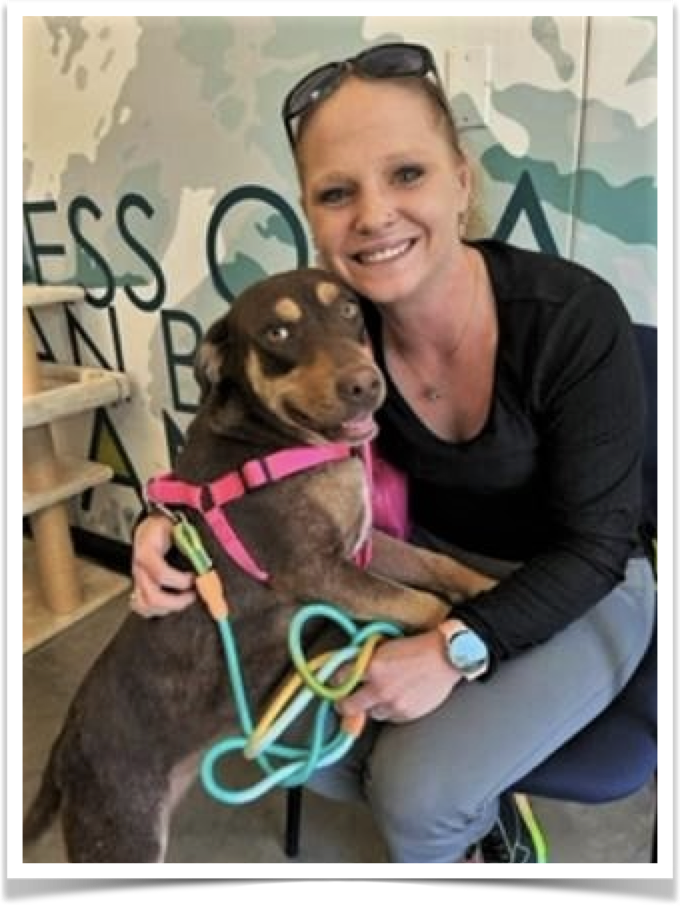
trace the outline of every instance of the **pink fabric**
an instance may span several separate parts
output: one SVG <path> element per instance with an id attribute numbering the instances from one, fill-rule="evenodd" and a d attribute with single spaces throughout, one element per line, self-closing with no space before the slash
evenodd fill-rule
<path id="1" fill-rule="evenodd" d="M 318 447 L 314 446 L 285 449 L 263 458 L 249 461 L 236 471 L 228 473 L 210 484 L 198 485 L 180 479 L 172 473 L 165 473 L 150 480 L 145 491 L 149 502 L 172 506 L 185 506 L 199 511 L 208 523 L 222 547 L 243 570 L 264 583 L 269 579 L 268 575 L 251 556 L 234 531 L 224 509 L 225 505 L 252 490 L 272 482 L 323 464 L 348 458 L 354 452 L 348 444 L 337 443 Z M 371 558 L 370 540 L 357 552 L 356 559 L 360 566 L 365 567 Z M 365 464 L 370 478 L 370 453 L 366 452 Z"/>
<path id="2" fill-rule="evenodd" d="M 408 496 L 408 484 L 406 475 L 382 457 L 373 445 L 371 454 L 373 525 L 387 534 L 406 541 L 410 534 L 410 526 Z"/>

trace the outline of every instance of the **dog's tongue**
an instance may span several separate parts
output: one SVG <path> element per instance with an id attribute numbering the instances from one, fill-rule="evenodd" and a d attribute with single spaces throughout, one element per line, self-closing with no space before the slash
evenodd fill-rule
<path id="1" fill-rule="evenodd" d="M 369 414 L 355 417 L 342 423 L 343 434 L 347 440 L 363 440 L 372 435 L 376 429 L 376 425 L 373 416 Z"/>

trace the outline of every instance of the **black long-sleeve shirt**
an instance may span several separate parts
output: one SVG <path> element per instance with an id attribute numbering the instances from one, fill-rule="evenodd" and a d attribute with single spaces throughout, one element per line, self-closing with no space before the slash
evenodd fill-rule
<path id="1" fill-rule="evenodd" d="M 474 243 L 487 265 L 497 304 L 499 335 L 491 411 L 479 435 L 460 444 L 439 439 L 416 416 L 388 376 L 388 397 L 378 416 L 380 424 L 379 446 L 386 456 L 409 475 L 411 516 L 415 523 L 463 549 L 511 561 L 525 564 L 491 591 L 455 607 L 455 614 L 487 639 L 495 659 L 504 660 L 552 636 L 606 595 L 623 577 L 626 563 L 638 542 L 644 426 L 644 395 L 637 350 L 628 313 L 613 287 L 589 270 L 563 259 L 523 250 L 490 239 Z M 385 369 L 378 314 L 366 305 L 366 319 L 379 363 Z"/>

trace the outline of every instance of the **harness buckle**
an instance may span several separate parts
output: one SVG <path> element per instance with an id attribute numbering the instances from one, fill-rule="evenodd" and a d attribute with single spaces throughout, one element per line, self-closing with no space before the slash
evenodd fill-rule
<path id="1" fill-rule="evenodd" d="M 146 500 L 146 509 L 151 512 L 157 511 L 172 521 L 175 525 L 180 522 L 180 516 L 176 511 L 172 510 L 160 501 L 152 500 L 147 495 Z"/>

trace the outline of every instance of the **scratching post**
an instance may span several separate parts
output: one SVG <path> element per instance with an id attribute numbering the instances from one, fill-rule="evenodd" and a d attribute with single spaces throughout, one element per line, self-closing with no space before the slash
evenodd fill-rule
<path id="1" fill-rule="evenodd" d="M 67 505 L 59 501 L 35 512 L 29 517 L 35 543 L 36 565 L 40 584 L 46 605 L 57 614 L 71 611 L 81 603 L 81 590 L 69 527 Z M 38 493 L 53 490 L 59 484 L 59 470 L 50 429 L 46 425 L 25 430 L 23 465 L 25 490 Z M 43 388 L 28 309 L 23 310 L 23 398 L 38 395 Z"/>
<path id="2" fill-rule="evenodd" d="M 24 286 L 23 294 L 23 410 L 24 432 L 23 466 L 24 480 L 23 511 L 30 521 L 33 537 L 31 560 L 24 582 L 24 650 L 28 647 L 51 636 L 56 631 L 120 593 L 129 585 L 129 580 L 78 560 L 74 552 L 69 523 L 67 500 L 112 478 L 113 472 L 108 466 L 58 454 L 51 428 L 54 421 L 128 398 L 131 392 L 126 374 L 99 369 L 39 363 L 29 312 L 30 308 L 74 302 L 84 299 L 84 291 L 79 287 Z"/>

